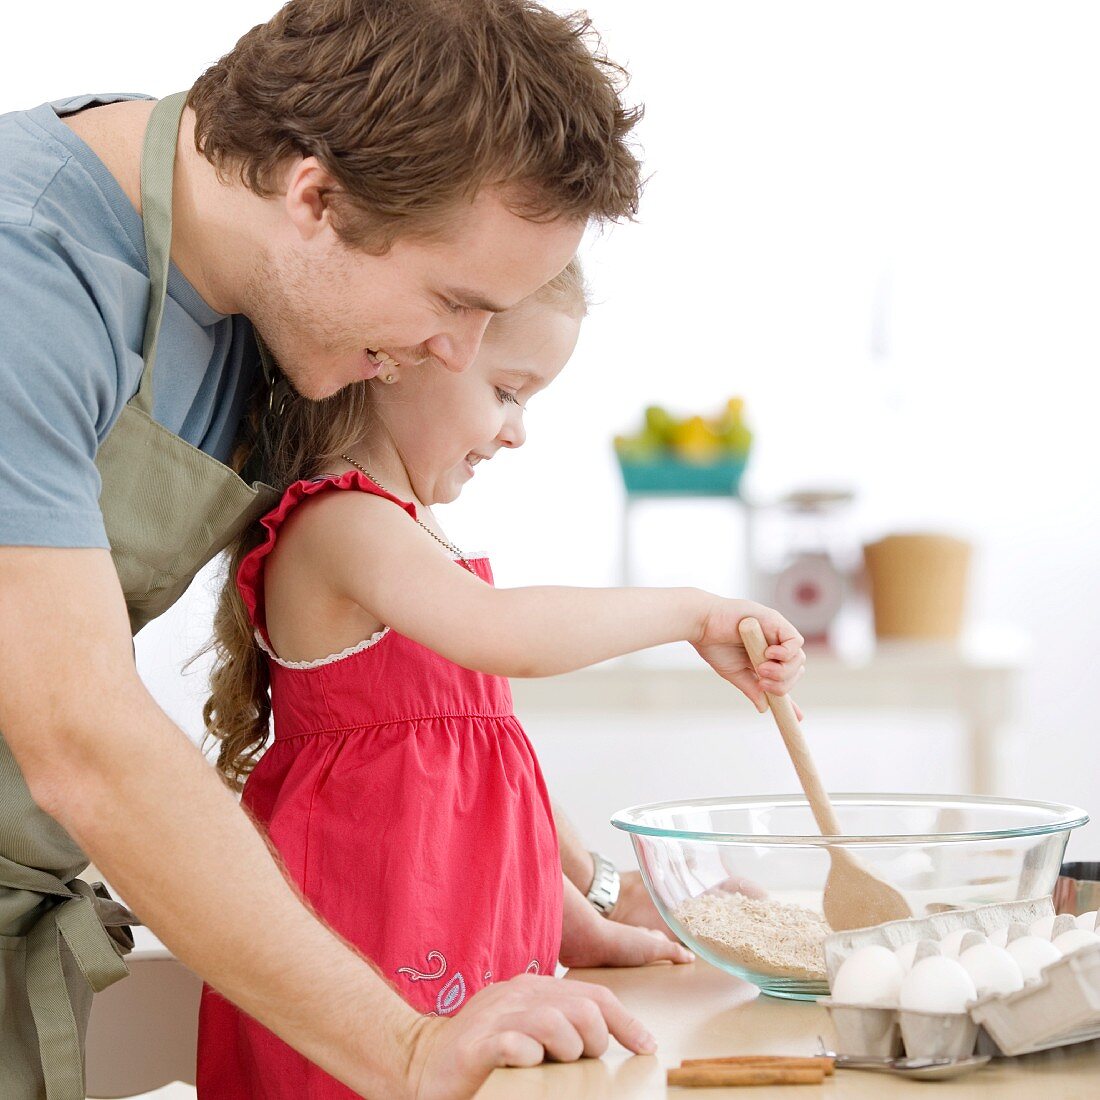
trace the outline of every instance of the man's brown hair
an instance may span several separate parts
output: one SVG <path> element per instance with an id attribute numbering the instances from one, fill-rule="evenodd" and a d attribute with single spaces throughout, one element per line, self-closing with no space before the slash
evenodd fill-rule
<path id="1" fill-rule="evenodd" d="M 641 166 L 626 139 L 642 110 L 622 103 L 626 72 L 607 58 L 586 14 L 558 15 L 529 0 L 291 0 L 268 22 L 255 27 L 193 85 L 187 103 L 196 113 L 195 144 L 225 179 L 236 177 L 261 197 L 280 194 L 279 169 L 291 157 L 315 156 L 338 183 L 332 196 L 335 229 L 348 245 L 383 252 L 399 234 L 430 235 L 444 227 L 448 212 L 487 185 L 500 186 L 514 213 L 537 221 L 565 217 L 602 222 L 630 218 L 637 212 Z"/>

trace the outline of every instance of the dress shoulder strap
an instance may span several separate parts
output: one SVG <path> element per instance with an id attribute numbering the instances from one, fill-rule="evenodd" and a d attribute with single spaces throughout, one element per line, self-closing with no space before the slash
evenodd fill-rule
<path id="1" fill-rule="evenodd" d="M 265 537 L 242 561 L 238 570 L 236 581 L 253 628 L 264 628 L 264 602 L 263 573 L 266 560 L 274 548 L 280 530 L 289 515 L 311 498 L 334 491 L 359 491 L 382 497 L 402 508 L 415 520 L 417 516 L 415 505 L 405 501 L 382 489 L 356 469 L 337 475 L 327 475 L 295 482 L 287 488 L 277 506 L 260 519 L 260 523 L 265 530 Z"/>

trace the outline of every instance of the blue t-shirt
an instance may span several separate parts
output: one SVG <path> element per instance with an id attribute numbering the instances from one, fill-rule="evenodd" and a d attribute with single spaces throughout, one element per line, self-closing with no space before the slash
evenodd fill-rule
<path id="1" fill-rule="evenodd" d="M 115 179 L 90 148 L 58 118 L 85 107 L 145 96 L 107 94 L 72 98 L 0 116 L 0 545 L 109 547 L 99 507 L 100 479 L 94 463 L 96 450 L 139 385 L 149 284 L 142 219 Z M 154 374 L 154 418 L 189 443 L 226 462 L 259 367 L 254 337 L 247 318 L 216 313 L 172 264 Z"/>

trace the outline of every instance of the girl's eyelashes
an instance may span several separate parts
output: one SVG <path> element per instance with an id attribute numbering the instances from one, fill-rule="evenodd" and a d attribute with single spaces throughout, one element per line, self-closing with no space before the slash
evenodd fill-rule
<path id="1" fill-rule="evenodd" d="M 498 399 L 503 404 L 510 404 L 521 405 L 516 394 L 510 391 L 503 389 L 499 386 L 495 388 Z"/>

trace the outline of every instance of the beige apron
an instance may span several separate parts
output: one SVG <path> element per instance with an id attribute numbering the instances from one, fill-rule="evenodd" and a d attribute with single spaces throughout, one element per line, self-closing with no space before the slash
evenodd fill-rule
<path id="1" fill-rule="evenodd" d="M 83 1045 L 92 995 L 129 973 L 122 957 L 134 944 L 126 925 L 135 919 L 98 884 L 94 887 L 76 878 L 89 862 L 70 836 L 34 803 L 4 739 L 0 735 L 0 1100 L 84 1100 Z M 233 471 L 152 420 L 154 361 L 165 300 L 171 241 L 172 183 L 178 128 L 187 93 L 178 93 L 159 102 L 152 110 L 144 141 L 140 174 L 144 229 L 151 287 L 143 345 L 144 367 L 139 388 L 98 450 L 96 463 L 102 478 L 100 505 L 134 633 L 169 607 L 182 594 L 198 570 L 277 501 L 275 491 L 259 483 L 249 486 Z"/>

